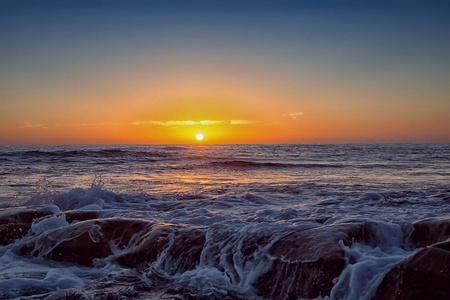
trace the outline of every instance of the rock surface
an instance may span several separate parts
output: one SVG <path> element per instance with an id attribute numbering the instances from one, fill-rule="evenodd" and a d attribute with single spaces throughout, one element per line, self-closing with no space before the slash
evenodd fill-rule
<path id="1" fill-rule="evenodd" d="M 154 224 L 143 234 L 139 236 L 131 249 L 123 254 L 114 258 L 114 261 L 126 267 L 139 267 L 140 265 L 155 261 L 162 252 L 166 251 L 165 255 L 161 259 L 162 268 L 169 274 L 174 274 L 177 272 L 183 272 L 194 269 L 198 264 L 200 260 L 200 256 L 205 242 L 205 233 L 203 229 L 186 228 L 169 224 Z"/>
<path id="2" fill-rule="evenodd" d="M 450 299 L 450 217 L 435 217 L 417 221 L 413 223 L 414 230 L 410 236 L 410 242 L 413 248 L 424 248 L 400 261 L 385 275 L 373 298 L 374 300 L 389 299 Z"/>
<path id="3" fill-rule="evenodd" d="M 294 232 L 283 237 L 272 246 L 268 253 L 272 256 L 272 262 L 270 268 L 255 281 L 254 288 L 259 296 L 272 299 L 290 299 L 323 297 L 329 295 L 333 285 L 333 279 L 339 276 L 346 265 L 347 261 L 345 253 L 338 243 L 341 239 L 345 245 L 350 245 L 354 240 L 369 239 L 363 234 L 370 229 L 370 224 L 356 223 L 346 223 L 342 224 L 323 226 Z"/>
<path id="4" fill-rule="evenodd" d="M 164 262 L 167 266 L 167 271 L 173 273 L 193 269 L 198 263 L 204 243 L 204 231 L 199 229 L 188 229 L 171 224 L 166 224 L 136 219 L 109 218 L 81 221 L 71 225 L 49 231 L 33 238 L 15 250 L 22 255 L 32 255 L 62 262 L 68 262 L 81 265 L 92 266 L 97 258 L 105 258 L 119 252 L 124 252 L 112 257 L 113 261 L 130 268 L 135 267 L 141 264 L 155 261 L 162 252 L 167 251 Z"/>
<path id="5" fill-rule="evenodd" d="M 429 218 L 417 221 L 413 223 L 414 229 L 410 237 L 411 241 L 415 247 L 424 247 L 450 239 L 450 217 L 435 217 L 433 218 Z"/>
<path id="6" fill-rule="evenodd" d="M 94 219 L 98 218 L 98 212 L 96 211 L 80 211 L 75 210 L 71 211 L 68 211 L 64 212 L 67 222 L 71 223 L 75 221 L 82 221 Z"/>
<path id="7" fill-rule="evenodd" d="M 37 256 L 57 261 L 89 266 L 96 265 L 96 259 L 104 259 L 130 268 L 145 269 L 149 263 L 156 262 L 159 268 L 170 274 L 192 270 L 198 266 L 206 240 L 206 228 L 161 223 L 138 219 L 116 218 L 98 218 L 98 213 L 94 211 L 69 211 L 62 213 L 70 225 L 48 230 L 42 233 L 31 230 L 33 224 L 60 214 L 34 209 L 2 211 L 0 215 L 0 245 L 7 245 L 26 236 L 28 236 L 12 248 L 17 254 Z M 340 245 L 339 241 L 348 246 L 355 242 L 373 246 L 384 244 L 394 236 L 402 236 L 402 232 L 392 232 L 376 223 L 355 221 L 354 223 L 344 223 L 286 232 L 285 236 L 274 242 L 271 233 L 261 236 L 249 236 L 242 243 L 242 256 L 252 259 L 259 249 L 267 247 L 266 266 L 257 278 L 253 279 L 251 283 L 258 296 L 271 299 L 289 299 L 327 297 L 334 285 L 332 280 L 337 278 L 352 258 L 348 257 Z M 438 217 L 421 220 L 413 223 L 414 230 L 409 237 L 410 247 L 426 247 L 398 262 L 384 277 L 373 299 L 450 299 L 450 217 Z"/>
<path id="8" fill-rule="evenodd" d="M 51 212 L 47 212 L 39 211 L 35 209 L 12 209 L 0 212 L 0 245 L 4 246 L 10 244 L 19 239 L 27 235 L 29 231 L 34 220 L 52 214 Z"/>
<path id="9" fill-rule="evenodd" d="M 421 250 L 407 257 L 399 262 L 386 274 L 375 295 L 372 300 L 385 300 L 389 299 L 404 300 L 416 299 L 419 300 L 450 299 L 450 241 L 446 241 Z"/>

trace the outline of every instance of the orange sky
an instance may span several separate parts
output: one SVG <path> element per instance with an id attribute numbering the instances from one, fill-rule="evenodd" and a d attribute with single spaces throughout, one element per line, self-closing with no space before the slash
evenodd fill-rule
<path id="1" fill-rule="evenodd" d="M 51 7 L 49 11 L 11 5 L 6 7 L 0 17 L 7 26 L 0 27 L 0 36 L 7 46 L 0 49 L 0 144 L 118 144 L 127 143 L 150 144 L 196 143 L 195 134 L 201 132 L 205 137 L 202 143 L 312 143 L 383 142 L 450 142 L 450 76 L 448 18 L 435 7 L 379 11 L 361 4 L 344 13 L 319 6 L 303 8 L 300 4 L 291 9 L 263 7 L 256 12 L 234 7 L 211 6 L 201 11 L 143 7 L 131 8 L 125 12 L 111 7 L 105 10 L 90 10 L 80 7 L 77 14 L 63 7 Z"/>

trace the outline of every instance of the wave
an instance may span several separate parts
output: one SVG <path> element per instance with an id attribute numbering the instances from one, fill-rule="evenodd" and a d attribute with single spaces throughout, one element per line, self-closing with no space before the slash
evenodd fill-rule
<path id="1" fill-rule="evenodd" d="M 16 157 L 20 159 L 45 159 L 47 158 L 52 160 L 76 158 L 95 158 L 118 159 L 122 158 L 133 159 L 167 159 L 173 156 L 170 152 L 158 151 L 157 150 L 151 151 L 140 151 L 116 149 L 103 149 L 99 150 L 71 150 L 49 151 L 35 150 L 16 152 L 0 153 L 0 161 L 9 161 L 11 157 Z"/>
<path id="2" fill-rule="evenodd" d="M 242 160 L 227 160 L 223 161 L 213 161 L 202 165 L 214 167 L 220 166 L 218 167 L 241 168 L 309 168 L 307 169 L 314 168 L 345 168 L 346 166 L 341 164 L 337 164 L 305 163 L 287 163 L 265 162 L 258 162 Z"/>
<path id="3" fill-rule="evenodd" d="M 417 259 L 427 259 L 433 266 L 442 263 L 436 255 L 440 246 L 422 252 L 419 248 L 444 242 L 450 237 L 450 217 L 409 219 L 410 213 L 394 222 L 381 213 L 391 208 L 398 214 L 398 206 L 413 210 L 414 205 L 391 202 L 391 197 L 400 197 L 404 194 L 367 192 L 357 197 L 335 197 L 316 203 L 314 199 L 266 194 L 236 193 L 212 197 L 193 196 L 184 198 L 157 197 L 144 194 L 133 195 L 104 190 L 101 178 L 95 178 L 89 189 L 76 188 L 64 193 L 52 192 L 47 180 L 40 181 L 38 189 L 23 206 L 0 211 L 0 298 L 13 298 L 47 293 L 54 298 L 64 298 L 64 293 L 75 292 L 78 298 L 95 298 L 100 293 L 114 293 L 126 296 L 124 287 L 129 288 L 144 298 L 153 299 L 144 294 L 151 290 L 167 298 L 188 294 L 195 299 L 296 299 L 300 298 L 343 299 L 369 299 L 375 295 L 389 294 L 393 288 L 383 281 L 384 275 L 390 273 L 394 277 L 406 267 L 414 266 Z M 220 161 L 235 168 L 253 168 L 255 163 L 243 160 Z M 124 289 L 114 290 L 106 283 L 111 280 Z M 430 285 L 430 289 L 446 292 L 447 287 Z M 405 194 L 408 199 L 421 198 L 421 194 Z M 426 272 L 445 277 L 435 268 Z M 415 289 L 411 280 L 407 288 Z M 383 286 L 383 292 L 378 291 L 378 286 Z M 255 165 L 267 167 L 266 163 Z"/>

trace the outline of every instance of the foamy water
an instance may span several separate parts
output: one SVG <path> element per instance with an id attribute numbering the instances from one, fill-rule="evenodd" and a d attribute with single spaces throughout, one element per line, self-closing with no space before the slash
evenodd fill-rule
<path id="1" fill-rule="evenodd" d="M 329 292 L 305 292 L 306 298 L 328 299 L 371 299 L 386 272 L 398 261 L 418 250 L 410 245 L 408 238 L 413 230 L 413 221 L 449 215 L 450 145 L 387 144 L 383 145 L 203 145 L 137 146 L 9 146 L 0 148 L 0 204 L 3 216 L 18 211 L 35 210 L 40 214 L 17 240 L 0 247 L 0 298 L 33 297 L 37 299 L 57 299 L 70 294 L 76 299 L 125 297 L 131 299 L 190 299 L 220 299 L 305 298 L 293 293 L 295 282 L 286 285 L 292 276 L 288 276 L 277 286 L 264 286 L 277 264 L 308 264 L 310 253 L 292 255 L 298 248 L 282 246 L 285 240 L 294 234 L 327 230 L 340 234 L 337 229 L 364 223 L 368 236 L 350 243 L 336 237 L 335 246 L 345 254 L 346 263 L 341 272 L 327 283 L 331 288 Z M 62 259 L 54 256 L 57 251 L 67 251 L 67 245 L 78 245 L 84 243 L 101 244 L 108 239 L 93 259 L 84 263 L 75 255 Z M 80 217 L 83 212 L 92 212 L 96 217 Z"/>

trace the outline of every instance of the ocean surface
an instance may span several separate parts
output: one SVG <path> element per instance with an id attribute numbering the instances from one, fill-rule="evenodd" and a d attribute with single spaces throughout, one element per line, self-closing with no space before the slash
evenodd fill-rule
<path id="1" fill-rule="evenodd" d="M 395 263 L 421 249 L 407 245 L 413 222 L 429 218 L 450 216 L 450 144 L 334 144 L 288 145 L 130 145 L 42 146 L 0 146 L 0 226 L 4 226 L 0 254 L 0 299 L 168 299 L 371 299 L 384 276 Z M 327 274 L 328 265 L 318 267 L 313 256 L 325 250 L 318 247 L 325 241 L 343 253 L 345 264 L 329 276 L 313 275 L 317 267 Z M 369 224 L 370 229 L 345 240 L 354 224 Z M 304 249 L 296 244 L 300 236 L 306 240 Z M 297 287 L 296 281 L 313 283 Z M 302 276 L 287 270 L 303 270 Z M 345 230 L 345 238 L 339 238 Z"/>

